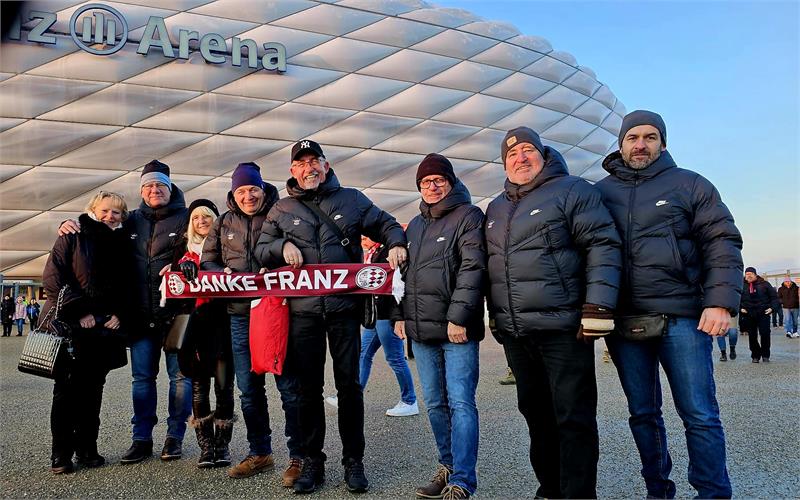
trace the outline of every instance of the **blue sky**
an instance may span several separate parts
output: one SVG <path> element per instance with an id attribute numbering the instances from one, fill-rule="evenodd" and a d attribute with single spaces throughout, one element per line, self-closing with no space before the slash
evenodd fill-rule
<path id="1" fill-rule="evenodd" d="M 463 8 L 486 19 L 512 22 L 522 33 L 545 37 L 555 49 L 572 53 L 581 65 L 591 67 L 629 109 L 650 109 L 660 113 L 667 123 L 668 149 L 679 165 L 700 172 L 717 186 L 743 234 L 745 263 L 764 271 L 800 267 L 800 126 L 800 82 L 797 75 L 800 64 L 800 2 L 746 1 L 521 1 L 434 0 L 437 6 Z"/>

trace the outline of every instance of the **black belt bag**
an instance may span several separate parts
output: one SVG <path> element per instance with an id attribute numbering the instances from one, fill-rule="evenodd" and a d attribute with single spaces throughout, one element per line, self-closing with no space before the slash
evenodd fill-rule
<path id="1" fill-rule="evenodd" d="M 661 338 L 666 331 L 668 326 L 669 316 L 662 314 L 647 314 L 641 315 L 626 316 L 615 318 L 615 332 L 626 340 L 639 341 Z"/>

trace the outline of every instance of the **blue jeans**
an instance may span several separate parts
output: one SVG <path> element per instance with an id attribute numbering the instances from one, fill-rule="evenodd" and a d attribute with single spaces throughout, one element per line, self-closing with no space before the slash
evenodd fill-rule
<path id="1" fill-rule="evenodd" d="M 362 329 L 361 338 L 360 369 L 360 385 L 365 389 L 370 375 L 373 359 L 379 348 L 383 345 L 386 361 L 395 373 L 401 392 L 401 401 L 410 405 L 416 403 L 416 396 L 410 370 L 404 356 L 404 342 L 394 334 L 390 320 L 377 320 L 375 329 Z"/>
<path id="2" fill-rule="evenodd" d="M 784 325 L 786 333 L 797 333 L 798 329 L 798 321 L 800 314 L 800 309 L 794 308 L 792 309 L 784 308 L 784 316 L 785 320 Z"/>
<path id="3" fill-rule="evenodd" d="M 684 425 L 689 459 L 688 479 L 700 498 L 731 498 L 732 491 L 726 464 L 725 438 L 715 394 L 712 358 L 712 337 L 696 329 L 700 320 L 693 318 L 675 318 L 670 320 L 666 333 L 661 338 L 649 341 L 627 341 L 615 335 L 607 337 L 609 350 L 616 366 L 628 403 L 630 415 L 629 423 L 643 466 L 641 473 L 645 481 L 648 496 L 656 498 L 673 498 L 676 492 L 674 483 L 669 478 L 672 466 L 661 409 L 662 395 L 659 374 L 659 362 L 663 368 L 670 386 L 676 409 Z"/>
<path id="4" fill-rule="evenodd" d="M 270 421 L 265 386 L 265 375 L 251 372 L 251 356 L 249 338 L 249 316 L 230 314 L 232 350 L 236 383 L 241 393 L 240 397 L 241 407 L 247 431 L 247 439 L 249 443 L 249 455 L 267 455 L 272 453 Z M 302 459 L 305 455 L 300 435 L 298 406 L 299 402 L 299 387 L 297 379 L 291 373 L 286 365 L 282 376 L 275 376 L 276 386 L 281 396 L 285 418 L 285 432 L 290 457 Z"/>
<path id="5" fill-rule="evenodd" d="M 25 320 L 24 318 L 20 318 L 13 321 L 17 324 L 16 325 L 18 330 L 18 335 L 22 335 L 23 333 L 24 328 Z"/>
<path id="6" fill-rule="evenodd" d="M 477 485 L 476 469 L 479 435 L 479 422 L 475 398 L 479 373 L 479 343 L 473 340 L 463 344 L 445 342 L 441 344 L 429 344 L 412 341 L 420 381 L 429 419 L 439 453 L 439 462 L 454 469 L 449 479 L 449 484 L 459 485 L 474 495 Z"/>
<path id="7" fill-rule="evenodd" d="M 156 378 L 158 374 L 161 355 L 161 340 L 159 336 L 148 335 L 134 341 L 131 345 L 132 394 L 134 415 L 131 421 L 133 428 L 133 440 L 144 441 L 152 441 L 152 431 L 158 420 L 156 413 L 157 397 Z M 180 372 L 176 353 L 165 354 L 167 371 L 170 382 L 169 387 L 167 430 L 166 436 L 182 442 L 192 408 L 192 381 Z"/>
<path id="8" fill-rule="evenodd" d="M 730 328 L 726 334 L 727 335 L 717 337 L 717 341 L 720 351 L 726 351 L 726 337 L 731 348 L 735 347 L 737 345 L 739 333 L 737 328 Z"/>

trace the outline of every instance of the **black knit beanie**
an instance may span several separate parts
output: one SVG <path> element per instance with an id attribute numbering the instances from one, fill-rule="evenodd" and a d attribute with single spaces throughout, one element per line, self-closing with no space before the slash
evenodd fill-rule
<path id="1" fill-rule="evenodd" d="M 665 122 L 659 114 L 645 110 L 637 110 L 627 114 L 623 119 L 618 138 L 618 143 L 620 147 L 623 140 L 628 131 L 632 128 L 642 125 L 650 125 L 656 128 L 660 132 L 662 144 L 665 148 L 667 143 L 666 128 Z"/>
<path id="2" fill-rule="evenodd" d="M 544 148 L 538 134 L 528 127 L 523 126 L 508 131 L 503 140 L 501 147 L 501 158 L 503 163 L 505 163 L 506 156 L 509 150 L 520 143 L 529 143 L 535 147 L 544 158 Z"/>
<path id="3" fill-rule="evenodd" d="M 419 165 L 416 175 L 416 184 L 419 191 L 421 180 L 427 176 L 434 175 L 440 175 L 445 178 L 450 182 L 451 186 L 455 185 L 456 179 L 454 171 L 451 162 L 445 157 L 436 153 L 429 153 L 422 161 Z"/>

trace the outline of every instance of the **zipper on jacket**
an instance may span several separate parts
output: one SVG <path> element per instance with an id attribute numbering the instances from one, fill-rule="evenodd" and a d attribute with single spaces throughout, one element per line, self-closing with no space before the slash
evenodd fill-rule
<path id="1" fill-rule="evenodd" d="M 505 252 L 504 259 L 509 310 L 512 321 L 514 337 L 519 337 L 520 333 L 518 328 L 516 316 L 512 305 L 511 282 L 508 262 L 510 234 L 511 224 L 515 213 L 518 207 L 519 201 L 512 202 L 512 208 L 505 231 L 505 247 L 504 245 Z"/>
<path id="2" fill-rule="evenodd" d="M 553 262 L 562 290 L 567 297 L 568 295 L 567 288 L 560 266 L 559 266 L 554 254 L 554 246 L 552 243 L 549 233 L 549 226 L 544 233 L 544 239 L 545 239 L 550 257 Z"/>
<path id="3" fill-rule="evenodd" d="M 418 336 L 420 335 L 419 316 L 418 308 L 417 304 L 419 296 L 415 288 L 414 315 L 414 320 L 415 324 L 416 332 Z M 423 224 L 423 229 L 420 238 L 420 243 L 417 247 L 419 252 L 422 247 L 422 242 L 425 241 L 424 238 L 426 232 L 429 226 L 429 222 L 422 216 Z M 419 259 L 415 259 L 414 272 L 414 283 L 417 283 Z"/>
<path id="4" fill-rule="evenodd" d="M 631 246 L 632 220 L 633 204 L 635 200 L 635 192 L 638 185 L 639 179 L 638 171 L 634 173 L 634 183 L 630 193 L 627 218 L 626 243 L 626 280 L 629 290 L 629 292 L 632 288 L 631 271 L 632 267 L 631 262 Z"/>
<path id="5" fill-rule="evenodd" d="M 153 311 L 152 277 L 151 273 L 152 261 L 152 247 L 157 221 L 152 221 L 151 226 L 150 233 L 147 244 L 147 263 L 146 267 L 147 285 L 150 292 L 148 295 L 148 313 L 152 315 Z M 151 323 L 152 323 L 155 318 L 151 316 Z"/>

